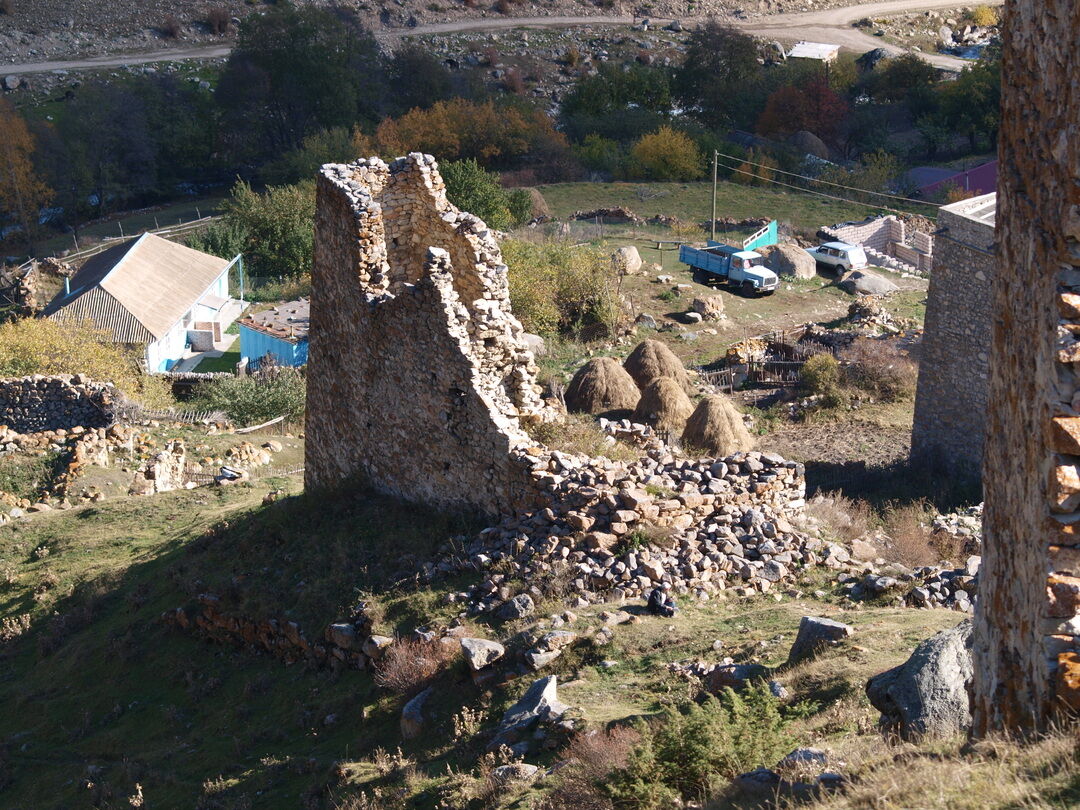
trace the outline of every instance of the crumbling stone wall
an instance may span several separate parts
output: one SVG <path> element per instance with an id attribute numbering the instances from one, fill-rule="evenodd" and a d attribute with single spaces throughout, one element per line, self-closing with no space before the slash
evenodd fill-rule
<path id="1" fill-rule="evenodd" d="M 523 329 L 510 310 L 506 270 L 493 235 L 481 220 L 450 205 L 433 157 L 413 153 L 388 165 L 376 158 L 323 167 L 318 177 L 307 404 L 306 485 L 314 489 L 338 485 L 351 479 L 396 496 L 452 508 L 473 508 L 493 514 L 525 506 L 535 498 L 528 464 L 512 450 L 529 444 L 520 422 L 541 418 L 543 408 L 532 355 L 523 339 Z"/>
<path id="2" fill-rule="evenodd" d="M 929 288 L 912 439 L 912 457 L 916 462 L 933 464 L 977 476 L 981 469 L 988 398 L 989 358 L 991 337 L 992 287 L 995 266 L 993 223 L 969 217 L 967 212 L 986 204 L 991 195 L 941 208 L 938 223 L 942 231 L 937 240 L 937 251 Z"/>
<path id="3" fill-rule="evenodd" d="M 108 427 L 114 421 L 113 408 L 121 396 L 111 383 L 97 383 L 86 380 L 80 375 L 67 375 L 49 376 L 35 375 L 30 377 L 0 379 L 0 424 L 20 434 L 66 429 L 79 426 L 86 428 Z"/>

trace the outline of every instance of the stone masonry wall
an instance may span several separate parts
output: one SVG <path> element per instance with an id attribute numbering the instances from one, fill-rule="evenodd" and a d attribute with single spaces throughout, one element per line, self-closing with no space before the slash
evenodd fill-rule
<path id="1" fill-rule="evenodd" d="M 981 467 L 988 395 L 989 353 L 990 349 L 994 230 L 991 224 L 975 220 L 947 207 L 940 210 L 938 224 L 945 231 L 937 238 L 934 268 L 930 281 L 916 398 L 912 445 L 912 460 L 943 465 L 948 468 L 978 476 Z"/>
<path id="2" fill-rule="evenodd" d="M 351 480 L 399 497 L 451 508 L 472 508 L 493 514 L 529 505 L 536 498 L 528 464 L 512 450 L 529 444 L 520 421 L 540 419 L 543 411 L 533 357 L 522 338 L 523 329 L 510 311 L 506 270 L 493 235 L 481 220 L 450 205 L 433 157 L 413 153 L 388 165 L 376 158 L 323 167 L 318 178 L 307 402 L 306 481 L 308 488 L 332 487 Z"/>
<path id="3" fill-rule="evenodd" d="M 79 375 L 35 376 L 0 379 L 0 424 L 19 434 L 66 429 L 80 426 L 86 428 L 108 427 L 113 421 L 112 407 L 119 395 L 113 385 L 87 381 Z"/>

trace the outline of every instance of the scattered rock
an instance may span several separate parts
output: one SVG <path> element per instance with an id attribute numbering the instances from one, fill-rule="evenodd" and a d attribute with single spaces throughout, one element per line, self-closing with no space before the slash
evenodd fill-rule
<path id="1" fill-rule="evenodd" d="M 400 726 L 403 738 L 407 740 L 416 739 L 424 732 L 424 718 L 423 711 L 425 703 L 433 692 L 433 687 L 428 687 L 406 703 L 402 711 Z"/>
<path id="2" fill-rule="evenodd" d="M 498 766 L 492 771 L 492 775 L 497 782 L 503 783 L 528 780 L 533 778 L 539 770 L 538 766 L 526 763 L 513 763 L 506 765 Z"/>
<path id="3" fill-rule="evenodd" d="M 878 274 L 862 270 L 853 270 L 844 275 L 842 279 L 838 282 L 838 286 L 845 291 L 852 294 L 884 296 L 896 291 L 900 288 L 892 281 Z"/>
<path id="4" fill-rule="evenodd" d="M 797 636 L 789 652 L 788 663 L 792 664 L 809 657 L 814 657 L 823 646 L 831 646 L 852 635 L 855 629 L 850 626 L 827 618 L 804 616 L 801 620 Z"/>
<path id="5" fill-rule="evenodd" d="M 502 658 L 505 653 L 505 649 L 502 644 L 491 640 L 474 638 L 460 638 L 461 649 L 472 671 L 478 671 L 492 664 Z"/>
<path id="6" fill-rule="evenodd" d="M 971 710 L 968 689 L 972 676 L 972 622 L 969 618 L 953 628 L 943 631 L 918 645 L 906 663 L 870 678 L 865 690 L 872 705 L 882 713 L 881 724 L 893 730 L 906 740 L 912 740 L 922 736 L 949 736 L 966 731 L 971 725 Z"/>
<path id="7" fill-rule="evenodd" d="M 611 257 L 613 267 L 618 274 L 625 275 L 630 275 L 637 274 L 641 269 L 643 263 L 639 253 L 635 246 L 630 245 L 621 247 L 616 250 Z"/>
<path id="8" fill-rule="evenodd" d="M 724 309 L 724 302 L 722 296 L 710 296 L 705 298 L 696 298 L 692 301 L 691 310 L 695 313 L 699 314 L 703 320 L 710 321 L 717 321 L 725 318 Z"/>
<path id="9" fill-rule="evenodd" d="M 553 675 L 536 680 L 521 698 L 505 712 L 495 736 L 489 746 L 489 750 L 496 750 L 502 745 L 512 745 L 518 741 L 539 722 L 557 720 L 569 709 L 567 705 L 557 699 L 557 678 Z"/>
<path id="10" fill-rule="evenodd" d="M 505 621 L 509 621 L 523 618 L 532 614 L 535 609 L 535 604 L 531 596 L 527 594 L 520 594 L 508 600 L 497 610 L 495 615 L 499 619 Z"/>

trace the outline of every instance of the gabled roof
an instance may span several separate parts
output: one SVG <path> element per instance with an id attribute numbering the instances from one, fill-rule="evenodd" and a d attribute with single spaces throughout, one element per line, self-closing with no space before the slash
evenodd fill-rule
<path id="1" fill-rule="evenodd" d="M 62 293 L 43 311 L 43 316 L 65 320 L 91 320 L 100 328 L 110 331 L 118 342 L 147 343 L 163 337 L 204 294 L 231 262 L 148 233 L 91 257 L 70 281 L 71 294 Z"/>

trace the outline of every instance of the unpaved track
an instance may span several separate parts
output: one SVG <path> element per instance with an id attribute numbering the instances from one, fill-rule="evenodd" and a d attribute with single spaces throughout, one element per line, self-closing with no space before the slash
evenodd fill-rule
<path id="1" fill-rule="evenodd" d="M 958 7 L 957 1 L 943 3 L 938 0 L 890 0 L 819 11 L 782 14 L 737 21 L 733 23 L 748 33 L 772 39 L 795 39 L 833 43 L 860 52 L 879 47 L 898 54 L 904 50 L 851 27 L 851 23 L 864 17 L 880 17 L 916 11 L 949 9 Z M 128 54 L 117 54 L 62 61 L 0 65 L 0 74 L 5 75 L 107 68 L 163 62 L 226 57 L 232 48 L 228 45 L 210 45 Z M 637 19 L 625 16 L 553 16 L 464 20 L 377 32 L 378 37 L 394 37 L 522 28 L 551 28 L 584 25 L 632 25 Z M 923 53 L 923 57 L 936 66 L 956 70 L 966 64 L 964 60 L 939 54 Z M 695 19 L 686 19 L 683 23 L 693 23 Z M 660 18 L 656 24 L 667 22 Z"/>

